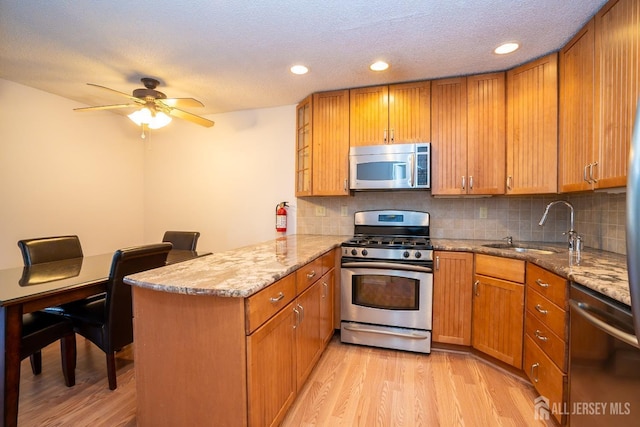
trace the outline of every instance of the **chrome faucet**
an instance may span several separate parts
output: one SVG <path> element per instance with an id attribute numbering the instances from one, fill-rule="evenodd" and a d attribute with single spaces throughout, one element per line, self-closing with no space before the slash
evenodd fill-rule
<path id="1" fill-rule="evenodd" d="M 581 238 L 574 229 L 574 209 L 571 203 L 567 201 L 562 200 L 558 200 L 552 202 L 547 205 L 543 215 L 538 225 L 543 226 L 546 221 L 550 208 L 554 205 L 560 203 L 564 204 L 569 207 L 570 211 L 570 230 L 562 234 L 568 235 L 568 240 L 569 250 L 572 251 L 575 249 L 580 250 L 579 246 L 578 246 L 581 242 Z"/>

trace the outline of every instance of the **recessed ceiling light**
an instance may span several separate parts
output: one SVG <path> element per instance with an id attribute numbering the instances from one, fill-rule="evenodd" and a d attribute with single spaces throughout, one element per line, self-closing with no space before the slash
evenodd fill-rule
<path id="1" fill-rule="evenodd" d="M 502 54 L 506 54 L 511 53 L 518 49 L 519 48 L 519 44 L 514 42 L 509 42 L 501 45 L 496 48 L 495 47 L 494 53 L 502 55 Z"/>
<path id="2" fill-rule="evenodd" d="M 301 75 L 305 74 L 309 71 L 307 67 L 303 65 L 295 65 L 291 67 L 290 70 L 293 74 Z"/>
<path id="3" fill-rule="evenodd" d="M 370 69 L 373 71 L 383 71 L 389 68 L 389 64 L 383 61 L 377 61 L 370 65 Z"/>

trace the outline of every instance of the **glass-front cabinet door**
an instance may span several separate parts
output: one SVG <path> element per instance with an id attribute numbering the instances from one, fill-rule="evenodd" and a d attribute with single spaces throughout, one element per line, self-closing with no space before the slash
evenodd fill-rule
<path id="1" fill-rule="evenodd" d="M 296 196 L 307 196 L 311 195 L 311 172 L 312 160 L 311 156 L 312 150 L 312 102 L 311 104 L 312 97 L 310 95 L 297 105 L 297 124 L 296 147 Z"/>

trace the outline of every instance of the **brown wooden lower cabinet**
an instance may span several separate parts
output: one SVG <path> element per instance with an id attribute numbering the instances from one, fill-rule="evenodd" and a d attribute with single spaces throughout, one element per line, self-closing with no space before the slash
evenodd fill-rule
<path id="1" fill-rule="evenodd" d="M 457 252 L 435 251 L 434 256 L 435 261 L 434 270 L 432 342 L 471 346 L 472 293 L 473 273 L 473 253 Z"/>
<path id="2" fill-rule="evenodd" d="M 507 279 L 524 280 L 525 265 L 524 261 L 480 254 L 477 254 L 473 290 L 472 346 L 477 349 L 495 358 L 520 369 L 522 368 L 522 354 L 524 319 L 524 283 L 515 282 Z"/>
<path id="3" fill-rule="evenodd" d="M 529 335 L 525 335 L 524 371 L 529 378 L 536 389 L 544 398 L 548 399 L 549 408 L 553 416 L 562 424 L 565 422 L 562 408 L 565 401 L 565 393 L 567 382 L 567 375 L 561 371 L 549 357 L 540 349 Z M 553 411 L 554 408 L 562 409 Z"/>
<path id="4" fill-rule="evenodd" d="M 526 280 L 526 315 L 525 356 L 523 369 L 540 395 L 549 400 L 549 407 L 553 416 L 562 424 L 566 423 L 566 416 L 562 412 L 567 399 L 568 333 L 568 284 L 567 280 L 531 263 L 527 263 Z"/>
<path id="5" fill-rule="evenodd" d="M 277 425 L 284 417 L 288 409 L 295 399 L 297 390 L 296 373 L 296 330 L 292 328 L 296 321 L 294 310 L 296 302 L 292 302 L 247 338 L 247 378 L 249 426 L 264 426 Z"/>

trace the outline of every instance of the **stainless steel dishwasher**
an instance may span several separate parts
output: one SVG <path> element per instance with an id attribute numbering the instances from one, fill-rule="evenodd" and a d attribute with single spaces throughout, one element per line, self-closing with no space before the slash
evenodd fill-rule
<path id="1" fill-rule="evenodd" d="M 627 306 L 582 286 L 572 283 L 570 304 L 569 405 L 564 409 L 568 415 L 570 425 L 582 427 L 597 426 L 637 426 L 640 415 L 640 349 L 634 331 L 631 309 Z"/>

